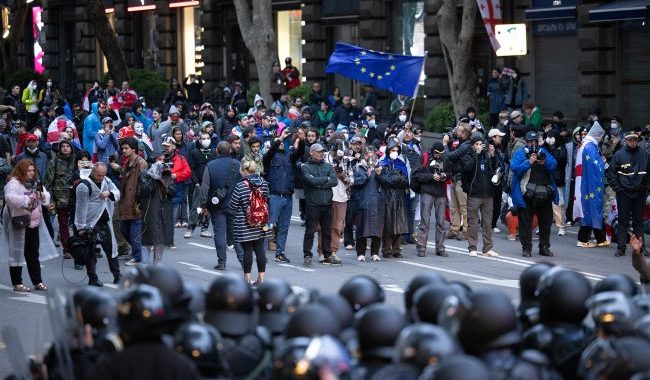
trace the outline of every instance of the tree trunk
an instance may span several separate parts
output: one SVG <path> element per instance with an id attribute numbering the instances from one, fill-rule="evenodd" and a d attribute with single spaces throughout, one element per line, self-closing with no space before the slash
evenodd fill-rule
<path id="1" fill-rule="evenodd" d="M 29 8 L 25 0 L 16 1 L 17 7 L 13 12 L 10 23 L 11 27 L 9 36 L 3 50 L 3 58 L 5 78 L 14 72 L 19 68 L 18 59 L 18 53 L 19 47 L 27 17 L 29 12 Z M 9 86 L 14 84 L 6 84 Z"/>
<path id="2" fill-rule="evenodd" d="M 234 0 L 239 27 L 245 44 L 247 48 L 252 54 L 255 61 L 259 80 L 260 94 L 265 100 L 268 107 L 272 98 L 270 94 L 270 90 L 272 75 L 272 63 L 277 60 L 277 52 L 275 48 L 275 37 L 273 17 L 271 5 L 271 0 L 253 0 L 252 10 L 248 0 Z"/>
<path id="3" fill-rule="evenodd" d="M 463 115 L 468 107 L 475 107 L 475 97 L 474 90 L 476 75 L 471 64 L 472 41 L 474 33 L 477 5 L 475 0 L 463 0 L 463 6 L 461 26 L 458 26 L 457 7 L 457 0 L 433 0 L 434 5 L 438 10 L 436 17 L 443 54 L 447 70 L 452 102 L 456 116 Z"/>
<path id="4" fill-rule="evenodd" d="M 112 78 L 117 83 L 126 80 L 130 80 L 130 75 L 123 51 L 119 45 L 116 35 L 110 24 L 109 20 L 104 10 L 104 6 L 101 0 L 87 0 L 88 12 L 91 22 L 94 26 L 95 35 L 99 43 L 101 49 L 106 58 L 109 72 Z"/>

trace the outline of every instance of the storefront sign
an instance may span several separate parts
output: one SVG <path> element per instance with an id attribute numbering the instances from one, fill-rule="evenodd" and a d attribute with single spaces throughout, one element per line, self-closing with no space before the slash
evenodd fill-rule
<path id="1" fill-rule="evenodd" d="M 128 0 L 128 5 L 127 10 L 130 12 L 141 11 L 154 10 L 156 9 L 156 5 L 154 0 Z"/>
<path id="2" fill-rule="evenodd" d="M 569 35 L 576 34 L 578 25 L 576 20 L 566 19 L 567 20 L 547 21 L 541 21 L 533 23 L 533 36 L 538 36 Z"/>
<path id="3" fill-rule="evenodd" d="M 532 8 L 547 8 L 558 7 L 577 6 L 577 0 L 532 0 Z"/>

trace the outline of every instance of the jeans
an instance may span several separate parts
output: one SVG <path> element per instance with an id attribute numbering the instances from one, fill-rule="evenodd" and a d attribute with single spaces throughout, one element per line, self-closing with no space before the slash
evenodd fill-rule
<path id="1" fill-rule="evenodd" d="M 211 211 L 210 216 L 213 228 L 214 241 L 219 263 L 226 263 L 227 255 L 226 256 L 227 244 L 226 236 L 227 224 L 227 220 L 226 215 L 223 211 L 217 210 L 219 211 Z"/>
<path id="2" fill-rule="evenodd" d="M 447 206 L 447 197 L 435 197 L 431 194 L 423 193 L 420 196 L 420 219 L 416 234 L 417 248 L 417 253 L 426 253 L 431 221 L 431 215 L 432 207 L 435 211 L 436 224 L 435 241 L 435 253 L 441 253 L 445 252 L 444 244 L 447 232 L 449 228 L 449 223 L 446 219 L 445 215 Z"/>
<path id="3" fill-rule="evenodd" d="M 292 196 L 283 196 L 272 194 L 270 196 L 270 223 L 275 226 L 276 234 L 275 240 L 276 246 L 275 254 L 277 255 L 285 253 L 285 247 L 291 220 L 293 201 Z"/>
<path id="4" fill-rule="evenodd" d="M 120 223 L 120 229 L 122 234 L 132 247 L 132 252 L 133 260 L 137 262 L 142 262 L 142 219 L 135 219 L 133 220 L 122 220 Z"/>
<path id="5" fill-rule="evenodd" d="M 305 210 L 305 217 L 306 225 L 303 242 L 303 251 L 304 257 L 312 257 L 312 252 L 314 236 L 319 225 L 321 226 L 322 246 L 323 254 L 326 259 L 331 256 L 331 235 L 332 213 L 332 205 L 313 205 L 307 204 Z"/>
<path id="6" fill-rule="evenodd" d="M 243 257 L 243 261 L 244 273 L 251 273 L 252 269 L 253 259 L 253 251 L 256 257 L 257 267 L 259 273 L 264 273 L 266 266 L 266 259 L 264 247 L 265 238 L 261 238 L 256 240 L 250 241 L 241 242 L 240 244 L 242 245 L 244 253 Z"/>
<path id="7" fill-rule="evenodd" d="M 39 258 L 39 238 L 38 226 L 35 228 L 25 227 L 24 248 L 24 254 L 27 267 L 28 273 L 33 284 L 36 285 L 42 282 L 41 274 L 41 270 Z M 22 266 L 10 266 L 10 275 L 13 286 L 22 285 Z"/>
<path id="8" fill-rule="evenodd" d="M 479 211 L 480 209 L 481 221 L 481 225 L 483 240 L 483 245 L 482 252 L 485 253 L 493 249 L 492 230 L 493 202 L 493 197 L 486 198 L 468 197 L 467 202 L 467 208 L 468 228 L 467 232 L 468 242 L 468 251 L 476 251 L 478 246 L 478 232 L 479 228 L 478 223 Z"/>
<path id="9" fill-rule="evenodd" d="M 187 221 L 187 191 L 188 185 L 177 185 L 177 194 L 172 198 L 173 208 L 173 223 L 183 220 L 183 221 Z"/>

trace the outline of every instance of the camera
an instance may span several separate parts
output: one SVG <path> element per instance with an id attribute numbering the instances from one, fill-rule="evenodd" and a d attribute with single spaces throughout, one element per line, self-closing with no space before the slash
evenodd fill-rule
<path id="1" fill-rule="evenodd" d="M 116 163 L 117 159 L 117 156 L 114 154 L 110 155 L 109 154 L 108 159 L 109 163 Z"/>
<path id="2" fill-rule="evenodd" d="M 163 168 L 161 174 L 161 178 L 166 179 L 167 179 L 171 178 L 172 174 L 172 170 L 174 166 L 173 162 L 167 162 L 163 163 Z"/>

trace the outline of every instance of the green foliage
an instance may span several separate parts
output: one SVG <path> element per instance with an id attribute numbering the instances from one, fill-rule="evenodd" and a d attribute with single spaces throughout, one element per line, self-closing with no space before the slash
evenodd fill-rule
<path id="1" fill-rule="evenodd" d="M 259 93 L 260 92 L 259 85 L 257 84 L 253 84 L 250 89 L 247 90 L 247 103 L 251 106 L 255 105 L 254 104 L 255 95 Z M 238 110 L 245 113 L 249 110 Z"/>
<path id="2" fill-rule="evenodd" d="M 290 90 L 289 90 L 288 94 L 293 98 L 291 99 L 295 99 L 299 96 L 302 100 L 304 105 L 307 105 L 309 102 L 309 94 L 311 91 L 311 87 L 310 83 L 309 85 L 305 83 L 301 85 Z"/>
<path id="3" fill-rule="evenodd" d="M 164 97 L 169 87 L 168 83 L 161 75 L 154 71 L 143 69 L 130 69 L 131 80 L 130 85 L 137 92 L 138 96 L 144 96 L 148 105 L 154 105 L 161 104 Z M 120 83 L 115 85 L 119 87 Z"/>
<path id="4" fill-rule="evenodd" d="M 426 131 L 439 132 L 444 132 L 449 127 L 454 127 L 456 118 L 453 109 L 453 104 L 449 101 L 443 101 L 436 105 L 426 116 L 424 126 Z"/>
<path id="5" fill-rule="evenodd" d="M 36 79 L 38 83 L 38 87 L 41 88 L 45 85 L 46 80 L 44 76 L 38 73 L 31 69 L 22 68 L 24 69 L 19 69 L 7 76 L 5 86 L 8 88 L 13 85 L 18 84 L 22 90 L 28 85 L 30 81 Z"/>

